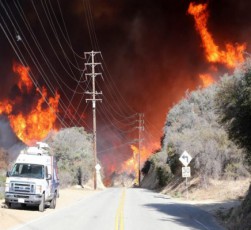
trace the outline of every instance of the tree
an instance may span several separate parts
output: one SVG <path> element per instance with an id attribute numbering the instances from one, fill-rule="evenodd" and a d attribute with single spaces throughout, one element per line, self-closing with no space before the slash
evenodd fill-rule
<path id="1" fill-rule="evenodd" d="M 6 172 L 8 165 L 8 153 L 5 149 L 1 148 L 0 149 L 0 173 L 3 169 L 4 172 Z"/>
<path id="2" fill-rule="evenodd" d="M 181 164 L 177 159 L 186 149 L 194 159 L 191 163 L 193 173 L 197 174 L 201 179 L 202 185 L 206 186 L 209 178 L 213 178 L 217 179 L 228 176 L 241 177 L 249 175 L 243 166 L 243 150 L 228 138 L 228 134 L 222 125 L 218 122 L 219 118 L 217 113 L 215 111 L 215 96 L 218 91 L 217 85 L 211 85 L 213 86 L 203 89 L 198 89 L 191 93 L 187 93 L 186 97 L 173 107 L 168 113 L 165 128 L 165 132 L 162 150 L 168 153 L 170 167 L 173 173 L 180 173 L 181 170 L 175 170 L 181 166 Z"/>
<path id="3" fill-rule="evenodd" d="M 61 130 L 47 140 L 55 155 L 58 162 L 59 177 L 62 186 L 66 186 L 74 184 L 79 184 L 81 185 L 88 181 L 92 176 L 94 167 L 94 163 L 92 147 L 92 135 L 87 133 L 82 127 L 74 127 Z"/>
<path id="4" fill-rule="evenodd" d="M 216 96 L 217 111 L 219 115 L 220 121 L 226 128 L 228 132 L 231 139 L 236 143 L 242 147 L 246 149 L 246 157 L 247 161 L 251 166 L 251 60 L 247 60 L 234 74 L 231 78 L 223 78 L 220 83 L 218 92 Z M 251 229 L 250 216 L 251 218 L 251 185 L 247 195 L 243 201 L 241 206 L 233 213 L 229 220 L 232 228 L 237 229 Z"/>
<path id="5" fill-rule="evenodd" d="M 229 137 L 239 145 L 247 150 L 246 154 L 249 164 L 251 164 L 251 64 L 249 60 L 230 78 L 223 78 L 219 86 L 219 90 L 216 97 L 217 107 L 221 123 L 225 125 L 229 134 Z"/>

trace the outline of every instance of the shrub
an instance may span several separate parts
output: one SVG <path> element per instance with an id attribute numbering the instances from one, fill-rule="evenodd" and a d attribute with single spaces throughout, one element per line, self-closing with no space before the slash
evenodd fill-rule
<path id="1" fill-rule="evenodd" d="M 143 175 L 147 175 L 150 169 L 151 163 L 151 161 L 147 160 L 144 164 L 144 165 L 141 171 Z"/>
<path id="2" fill-rule="evenodd" d="M 162 187 L 166 186 L 166 185 L 171 178 L 171 172 L 169 167 L 167 166 L 169 165 L 160 165 L 162 166 L 157 166 L 157 178 L 159 182 L 159 186 Z"/>
<path id="3" fill-rule="evenodd" d="M 70 171 L 62 169 L 59 168 L 59 170 L 58 174 L 60 182 L 60 186 L 61 188 L 65 188 L 71 185 L 77 184 L 76 177 L 75 179 L 74 173 L 71 173 Z"/>
<path id="4" fill-rule="evenodd" d="M 59 178 L 62 186 L 67 186 L 75 184 L 85 184 L 90 178 L 93 172 L 94 166 L 94 161 L 92 147 L 92 135 L 88 134 L 83 128 L 75 127 L 64 129 L 61 130 L 53 136 L 50 136 L 47 140 L 48 143 L 52 148 L 58 163 Z"/>
<path id="5" fill-rule="evenodd" d="M 185 150 L 193 157 L 193 161 L 190 164 L 195 174 L 201 178 L 202 184 L 206 186 L 209 178 L 213 178 L 218 179 L 223 178 L 225 173 L 229 173 L 229 169 L 225 170 L 228 163 L 234 162 L 237 171 L 241 171 L 244 166 L 244 150 L 239 147 L 233 141 L 229 139 L 228 134 L 224 128 L 219 122 L 219 117 L 216 111 L 215 97 L 218 91 L 218 87 L 214 85 L 204 89 L 199 89 L 191 93 L 187 93 L 186 97 L 173 107 L 168 113 L 166 122 L 162 151 L 168 153 L 169 159 L 169 163 L 172 173 L 176 174 L 181 171 L 180 167 L 182 166 L 178 159 Z M 248 172 L 243 169 L 244 176 L 248 176 Z"/>
<path id="6" fill-rule="evenodd" d="M 219 119 L 221 123 L 225 126 L 231 139 L 236 143 L 247 150 L 246 155 L 247 161 L 251 164 L 251 121 L 250 123 L 251 115 L 251 101 L 250 97 L 251 93 L 251 61 L 249 60 L 230 78 L 223 78 L 220 83 L 218 92 L 215 99 L 217 107 L 217 111 L 219 114 Z"/>
<path id="7" fill-rule="evenodd" d="M 174 154 L 169 157 L 169 161 L 168 161 L 172 174 L 176 175 L 181 172 L 181 164 L 179 160 L 179 156 L 180 157 L 178 154 Z"/>
<path id="8" fill-rule="evenodd" d="M 0 175 L 0 199 L 3 199 L 4 197 L 4 191 L 5 185 L 6 177 L 2 175 Z"/>
<path id="9" fill-rule="evenodd" d="M 165 152 L 161 151 L 157 152 L 149 158 L 150 165 L 148 162 L 149 168 L 151 167 L 149 166 L 153 166 L 155 171 L 156 171 L 157 178 L 159 187 L 164 187 L 172 177 L 172 174 L 169 166 L 167 163 L 167 156 Z"/>

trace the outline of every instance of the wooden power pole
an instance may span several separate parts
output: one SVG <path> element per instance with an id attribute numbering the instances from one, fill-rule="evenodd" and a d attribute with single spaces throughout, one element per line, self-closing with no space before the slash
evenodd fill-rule
<path id="1" fill-rule="evenodd" d="M 95 71 L 95 67 L 97 66 L 101 66 L 101 63 L 99 63 L 95 62 L 95 55 L 100 54 L 98 55 L 102 55 L 100 51 L 96 52 L 94 51 L 90 51 L 92 52 L 85 52 L 85 59 L 88 54 L 91 58 L 91 62 L 89 63 L 85 63 L 85 66 L 88 67 L 88 66 L 91 67 L 91 71 L 92 72 L 84 74 L 88 77 L 91 77 L 92 79 L 92 91 L 90 92 L 88 91 L 84 93 L 92 95 L 92 97 L 88 99 L 85 100 L 88 101 L 92 101 L 93 121 L 93 145 L 94 165 L 94 188 L 96 191 L 97 187 L 97 177 L 96 173 L 97 159 L 97 144 L 96 125 L 96 102 L 98 101 L 102 101 L 102 99 L 97 99 L 96 96 L 102 94 L 102 92 L 97 92 L 96 89 L 95 84 L 95 80 L 97 76 L 102 76 L 102 74 L 100 73 L 96 73 Z"/>

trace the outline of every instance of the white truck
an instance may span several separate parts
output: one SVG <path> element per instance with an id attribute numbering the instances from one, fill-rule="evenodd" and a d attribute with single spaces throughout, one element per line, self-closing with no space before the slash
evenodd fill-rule
<path id="1" fill-rule="evenodd" d="M 49 146 L 45 143 L 37 142 L 37 146 L 33 147 L 28 147 L 20 152 L 12 169 L 10 172 L 7 172 L 6 184 L 5 189 L 5 203 L 10 209 L 12 205 L 18 203 L 23 206 L 30 205 L 34 205 L 38 206 L 39 211 L 43 212 L 47 203 L 51 209 L 56 207 L 56 200 L 59 196 L 59 182 L 55 157 L 50 155 L 50 151 Z"/>

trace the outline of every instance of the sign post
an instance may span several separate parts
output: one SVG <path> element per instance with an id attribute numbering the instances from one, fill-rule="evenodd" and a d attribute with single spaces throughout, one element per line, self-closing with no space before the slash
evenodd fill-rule
<path id="1" fill-rule="evenodd" d="M 191 162 L 192 158 L 187 151 L 184 151 L 182 155 L 181 155 L 179 159 L 184 166 L 183 168 L 182 166 L 182 177 L 185 177 L 186 179 L 186 197 L 188 200 L 188 185 L 187 178 L 190 177 L 191 177 L 191 171 L 189 166 L 188 168 L 189 163 Z"/>

